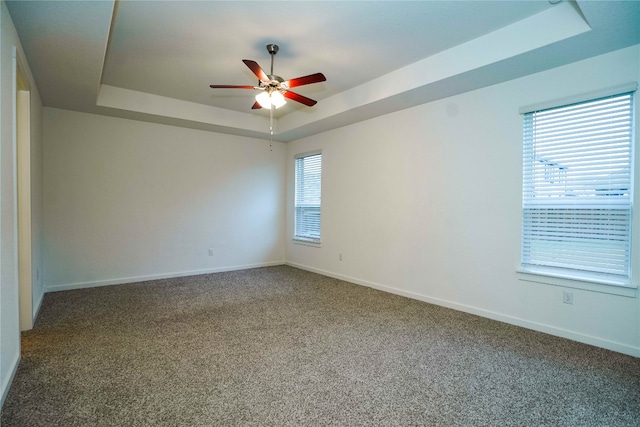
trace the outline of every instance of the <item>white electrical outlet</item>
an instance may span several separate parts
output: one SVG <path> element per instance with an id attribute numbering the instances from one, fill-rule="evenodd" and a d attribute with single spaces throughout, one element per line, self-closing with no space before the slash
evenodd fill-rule
<path id="1" fill-rule="evenodd" d="M 563 303 L 572 305 L 573 303 L 573 292 L 563 291 Z"/>
<path id="2" fill-rule="evenodd" d="M 209 248 L 208 251 L 209 256 L 213 256 L 214 254 L 214 250 L 213 248 Z"/>

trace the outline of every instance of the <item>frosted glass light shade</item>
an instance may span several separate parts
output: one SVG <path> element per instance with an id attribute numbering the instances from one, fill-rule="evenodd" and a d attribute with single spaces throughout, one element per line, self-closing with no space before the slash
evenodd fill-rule
<path id="1" fill-rule="evenodd" d="M 270 109 L 273 105 L 276 109 L 286 104 L 286 101 L 284 97 L 280 92 L 276 90 L 270 93 L 266 91 L 264 91 L 257 95 L 255 99 L 259 103 L 262 108 Z"/>
<path id="2" fill-rule="evenodd" d="M 271 93 L 271 102 L 275 107 L 277 109 L 286 104 L 286 101 L 282 93 L 278 91 L 275 91 Z"/>

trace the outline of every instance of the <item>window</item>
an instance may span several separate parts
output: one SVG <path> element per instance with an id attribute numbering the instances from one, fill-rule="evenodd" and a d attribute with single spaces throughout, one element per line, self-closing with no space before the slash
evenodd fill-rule
<path id="1" fill-rule="evenodd" d="M 320 227 L 321 223 L 321 181 L 322 157 L 321 153 L 317 153 L 304 154 L 296 156 L 295 161 L 295 226 L 294 239 L 316 243 L 320 243 L 321 233 Z"/>
<path id="2" fill-rule="evenodd" d="M 618 285 L 630 285 L 632 190 L 633 91 L 579 103 L 524 113 L 524 148 L 522 246 L 521 261 L 523 271 Z"/>

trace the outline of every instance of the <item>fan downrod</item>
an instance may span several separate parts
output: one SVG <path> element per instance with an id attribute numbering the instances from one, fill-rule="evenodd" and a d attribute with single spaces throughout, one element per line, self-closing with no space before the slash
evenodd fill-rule
<path id="1" fill-rule="evenodd" d="M 273 70 L 274 58 L 279 49 L 278 45 L 274 44 L 268 44 L 266 47 L 271 57 L 271 65 L 269 79 L 274 80 L 270 77 L 274 75 Z"/>

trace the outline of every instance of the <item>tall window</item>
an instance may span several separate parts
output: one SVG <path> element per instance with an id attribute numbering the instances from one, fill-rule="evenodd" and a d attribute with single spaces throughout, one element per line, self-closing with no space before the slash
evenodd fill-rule
<path id="1" fill-rule="evenodd" d="M 630 285 L 632 190 L 633 91 L 622 94 L 564 106 L 525 113 L 524 119 L 523 227 L 521 263 L 523 271 L 622 285 Z"/>
<path id="2" fill-rule="evenodd" d="M 294 239 L 307 241 L 319 244 L 321 236 L 321 189 L 322 157 L 321 153 L 317 153 L 302 154 L 295 157 L 295 228 Z"/>

